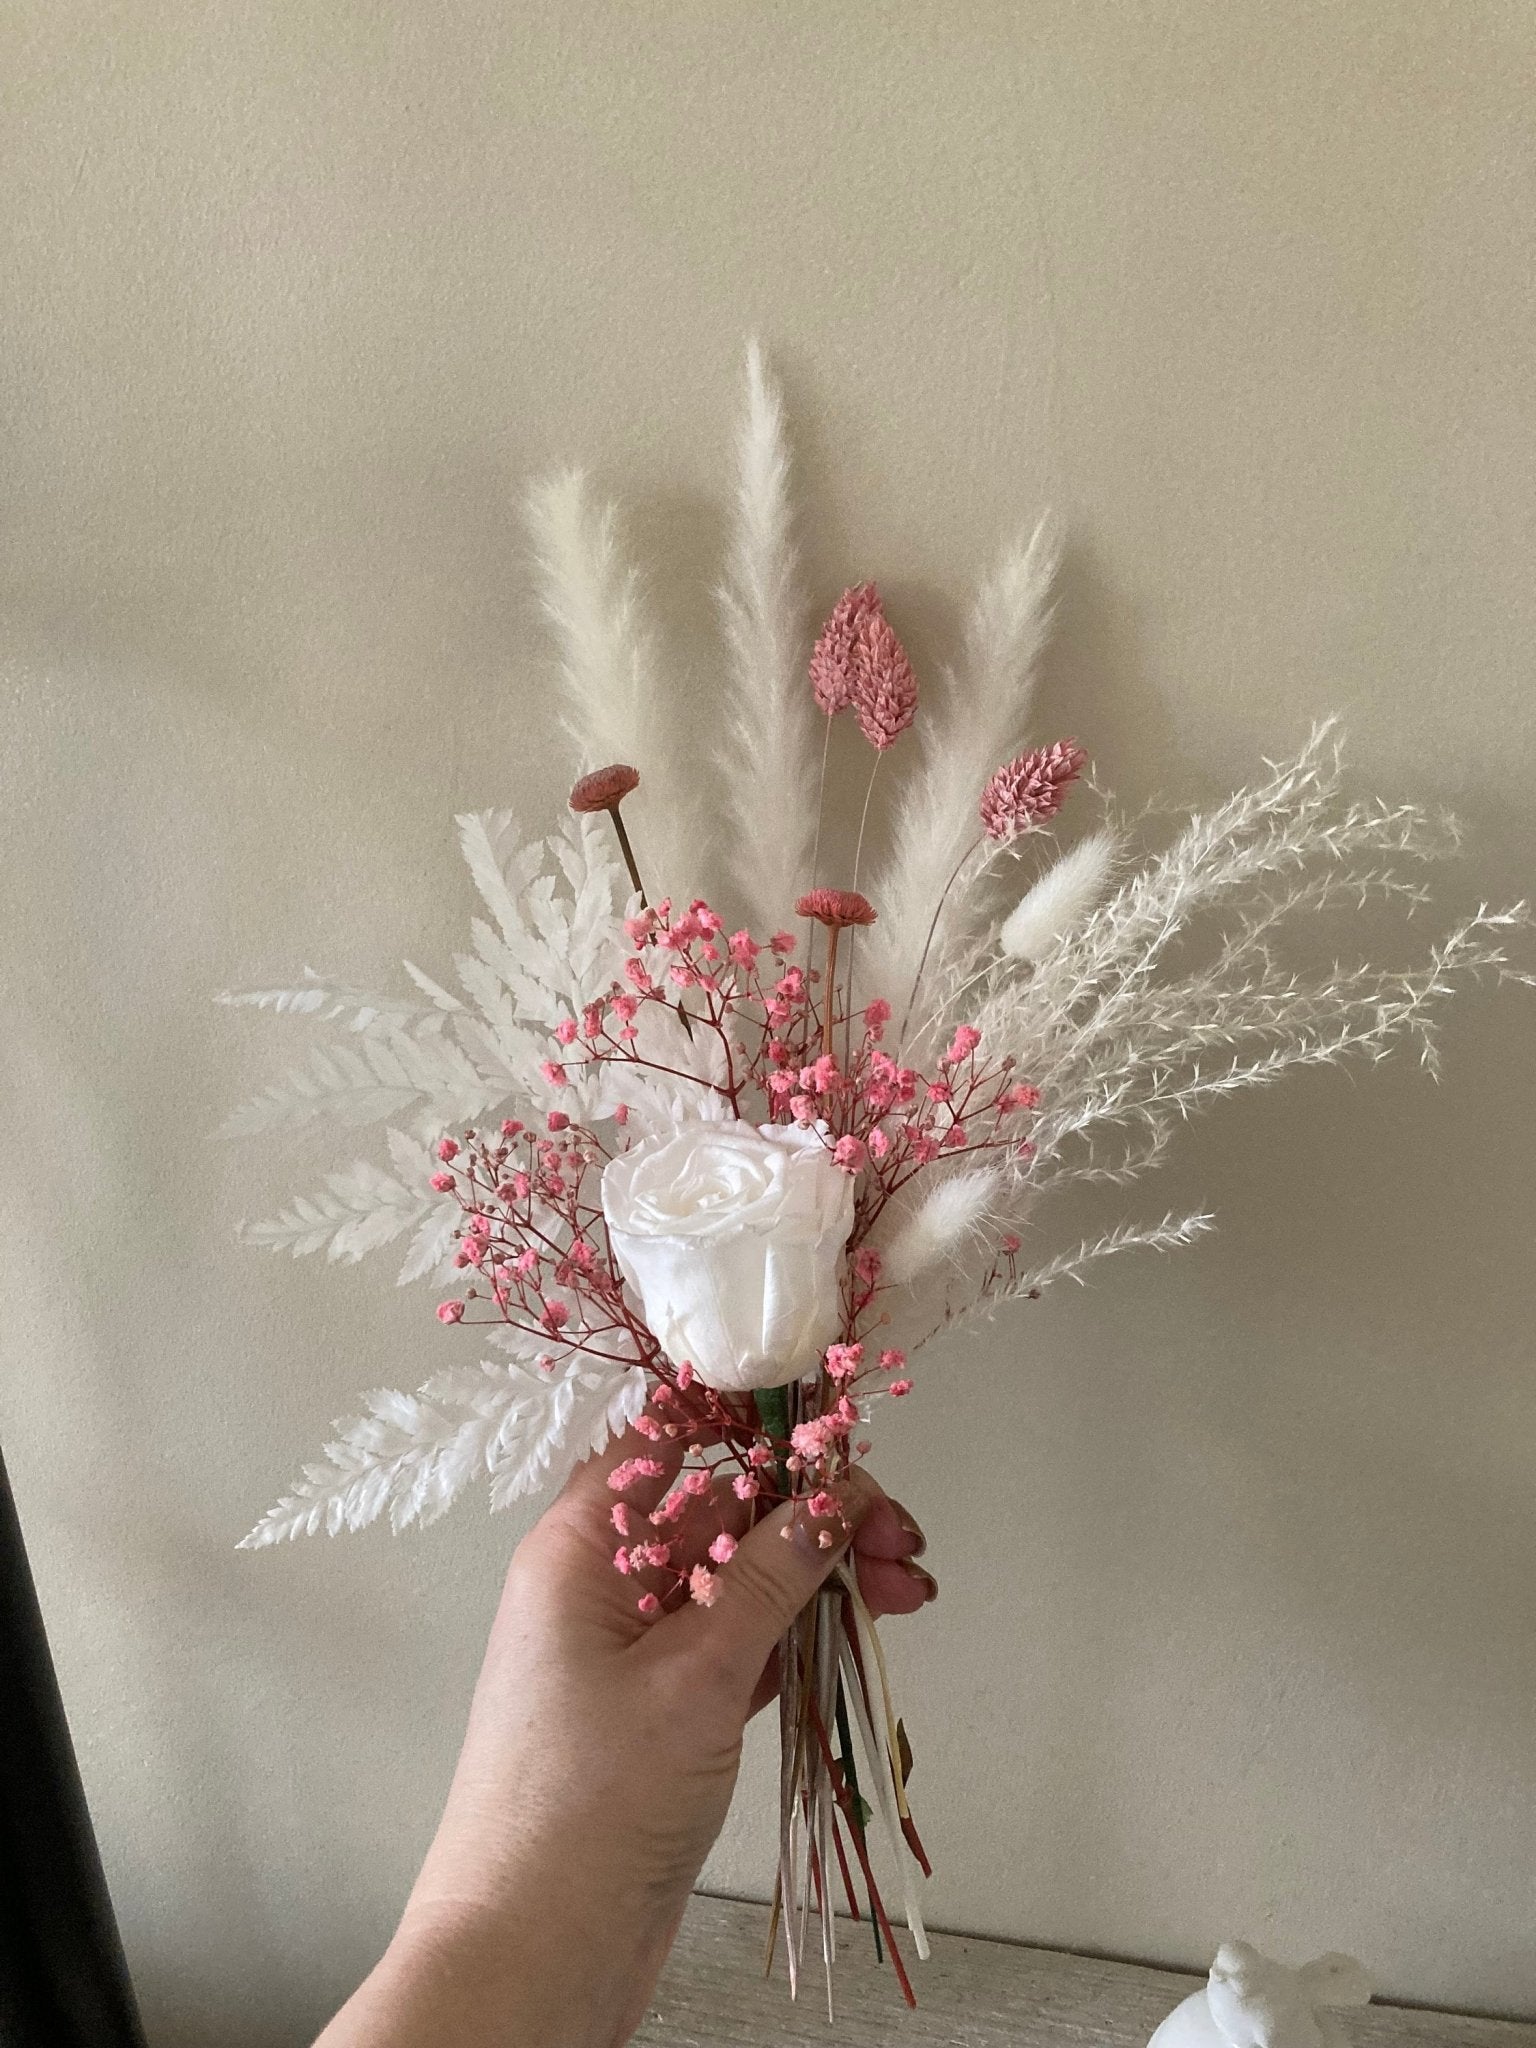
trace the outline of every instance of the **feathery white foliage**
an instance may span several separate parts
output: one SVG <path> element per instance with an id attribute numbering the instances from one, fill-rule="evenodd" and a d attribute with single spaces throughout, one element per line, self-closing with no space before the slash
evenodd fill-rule
<path id="1" fill-rule="evenodd" d="M 351 1262 L 413 1230 L 401 1281 L 432 1276 L 449 1253 L 458 1211 L 428 1189 L 432 1163 L 422 1141 L 449 1129 L 554 1100 L 540 1069 L 553 1025 L 613 980 L 627 951 L 621 923 L 630 901 L 597 820 L 567 817 L 549 840 L 523 838 L 510 812 L 469 814 L 458 821 L 462 851 L 490 917 L 471 922 L 472 949 L 455 960 L 463 1001 L 406 962 L 407 973 L 427 1000 L 376 998 L 312 977 L 300 989 L 221 997 L 329 1027 L 301 1064 L 228 1117 L 220 1135 L 236 1137 L 328 1119 L 350 1127 L 410 1119 L 417 1135 L 395 1127 L 387 1133 L 392 1171 L 363 1159 L 331 1175 L 319 1191 L 294 1197 L 275 1217 L 244 1227 L 250 1243 Z M 622 1098 L 644 1119 L 675 1110 L 691 1071 L 704 1072 L 720 1051 L 711 1034 L 689 1041 L 678 1026 L 666 1049 L 672 1078 L 605 1069 L 605 1080 L 561 1092 L 565 1105 L 606 1114 Z"/>
<path id="2" fill-rule="evenodd" d="M 1201 1211 L 1178 1219 L 1169 1211 L 1159 1223 L 1148 1225 L 1122 1224 L 1006 1282 L 961 1309 L 949 1318 L 946 1328 L 953 1330 L 990 1317 L 1007 1301 L 1034 1297 L 1056 1281 L 1069 1278 L 1081 1285 L 1084 1269 L 1095 1261 L 1131 1249 L 1169 1251 L 1185 1247 L 1214 1228 L 1214 1216 Z"/>
<path id="3" fill-rule="evenodd" d="M 490 1480 L 492 1508 L 504 1507 L 541 1483 L 559 1483 L 576 1462 L 634 1419 L 645 1401 L 645 1376 L 637 1368 L 601 1367 L 574 1355 L 548 1373 L 522 1359 L 490 1360 L 438 1376 L 414 1395 L 384 1389 L 366 1396 L 368 1413 L 337 1424 L 338 1437 L 326 1447 L 326 1463 L 307 1466 L 297 1482 L 242 1541 L 241 1548 L 260 1548 L 323 1530 L 330 1535 L 364 1528 L 387 1510 L 394 1530 L 435 1521 L 477 1476 Z"/>
<path id="4" fill-rule="evenodd" d="M 1023 896 L 998 930 L 998 946 L 1004 955 L 1025 962 L 1037 962 L 1072 931 L 1096 905 L 1108 887 L 1120 845 L 1114 832 L 1105 830 L 1091 834 L 1055 861 Z"/>
<path id="5" fill-rule="evenodd" d="M 883 1279 L 893 1286 L 909 1286 L 967 1245 L 981 1231 L 1004 1178 L 999 1168 L 985 1167 L 956 1172 L 934 1181 L 897 1228 L 883 1251 Z"/>
<path id="6" fill-rule="evenodd" d="M 747 350 L 747 408 L 737 439 L 738 472 L 732 538 L 720 603 L 728 660 L 729 685 L 720 766 L 735 877 L 755 922 L 771 932 L 787 922 L 796 895 L 811 885 L 816 750 L 813 700 L 807 678 L 808 657 L 789 495 L 789 459 L 781 399 L 754 341 Z"/>
<path id="7" fill-rule="evenodd" d="M 872 895 L 881 916 L 862 947 L 871 987 L 901 1008 L 907 997 L 942 888 L 979 836 L 978 804 L 988 776 L 1022 747 L 1038 660 L 1047 639 L 1060 544 L 1049 518 L 1008 548 L 974 595 L 959 662 L 928 693 L 918 721 L 920 763 L 898 803 L 892 850 Z M 966 914 L 963 898 L 946 911 L 945 926 Z"/>
<path id="8" fill-rule="evenodd" d="M 1530 923 L 1525 907 L 1477 912 L 1432 948 L 1424 964 L 1407 972 L 1364 964 L 1309 974 L 1282 966 L 1274 950 L 1288 931 L 1330 908 L 1378 899 L 1413 911 L 1425 895 L 1410 866 L 1442 857 L 1457 844 L 1454 823 L 1413 806 L 1347 800 L 1342 794 L 1339 747 L 1326 725 L 1265 780 L 1186 822 L 1169 847 L 1146 861 L 1029 970 L 1004 955 L 981 973 L 965 1007 L 989 1041 L 1014 1049 L 1043 1096 L 1032 1161 L 1019 1178 L 1032 1196 L 1074 1180 L 1129 1180 L 1157 1163 L 1181 1120 L 1216 1097 L 1273 1081 L 1292 1066 L 1381 1057 L 1401 1039 L 1416 1043 L 1425 1062 L 1433 1065 L 1438 1008 L 1458 979 L 1483 972 L 1509 974 L 1509 933 Z"/>

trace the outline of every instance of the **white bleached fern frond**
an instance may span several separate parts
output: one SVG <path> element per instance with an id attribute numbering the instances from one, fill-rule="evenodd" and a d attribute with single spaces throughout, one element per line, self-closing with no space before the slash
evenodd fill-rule
<path id="1" fill-rule="evenodd" d="M 219 1130 L 220 1137 L 242 1138 L 273 1130 L 292 1130 L 323 1116 L 353 1127 L 401 1117 L 423 1107 L 441 1128 L 479 1116 L 503 1091 L 489 1090 L 485 1075 L 461 1047 L 432 1030 L 414 1034 L 394 1026 L 373 1028 L 354 1041 L 314 1046 L 305 1061 L 231 1113 Z"/>
<path id="2" fill-rule="evenodd" d="M 808 650 L 789 496 L 789 458 L 781 399 L 754 342 L 747 354 L 747 406 L 737 440 L 735 515 L 726 577 L 720 596 L 729 681 L 720 769 L 736 881 L 756 923 L 769 932 L 786 923 L 797 894 L 811 885 L 816 749 L 814 706 L 807 679 Z"/>
<path id="3" fill-rule="evenodd" d="M 337 1424 L 338 1437 L 326 1447 L 326 1463 L 307 1466 L 291 1492 L 264 1516 L 239 1547 L 259 1548 L 311 1534 L 361 1530 L 387 1512 L 394 1530 L 434 1522 L 477 1476 L 490 1480 L 492 1507 L 504 1507 L 537 1485 L 562 1479 L 574 1464 L 635 1418 L 644 1402 L 645 1376 L 635 1368 L 600 1367 L 573 1357 L 549 1372 L 520 1359 L 498 1360 L 440 1375 L 414 1395 L 384 1389 L 367 1396 L 367 1415 Z"/>
<path id="4" fill-rule="evenodd" d="M 418 1138 L 392 1131 L 393 1175 L 362 1161 L 332 1176 L 320 1192 L 299 1196 L 274 1218 L 248 1228 L 249 1241 L 300 1253 L 324 1250 L 333 1258 L 352 1259 L 415 1228 L 404 1271 L 416 1278 L 434 1273 L 446 1252 L 453 1211 L 428 1199 L 429 1162 L 417 1139 L 553 1099 L 541 1071 L 552 1026 L 613 980 L 626 951 L 621 921 L 629 906 L 628 889 L 594 821 L 567 816 L 552 838 L 528 839 L 508 811 L 467 815 L 459 820 L 461 848 L 492 921 L 472 921 L 473 949 L 456 960 L 462 1000 L 407 962 L 407 972 L 425 999 L 373 998 L 315 976 L 309 987 L 223 998 L 302 1017 L 327 1030 L 288 1073 L 231 1114 L 219 1134 L 238 1138 L 326 1119 L 353 1128 L 381 1122 L 410 1125 Z M 417 1147 L 410 1172 L 402 1171 L 400 1146 Z"/>
<path id="5" fill-rule="evenodd" d="M 900 1007 L 905 1003 L 941 891 L 979 835 L 977 807 L 988 776 L 1020 749 L 1033 692 L 1036 664 L 1047 640 L 1060 543 L 1048 518 L 1008 549 L 977 591 L 968 617 L 961 659 L 928 696 L 919 721 L 920 758 L 916 774 L 897 806 L 891 854 L 872 894 L 881 914 L 864 947 L 869 985 Z M 964 907 L 956 903 L 945 917 L 964 917 Z"/>
<path id="6" fill-rule="evenodd" d="M 346 1018 L 349 1030 L 360 1033 L 377 1027 L 394 1028 L 415 1024 L 431 1014 L 434 1005 L 402 997 L 382 996 L 327 980 L 306 967 L 299 987 L 223 992 L 213 1000 L 227 1007 L 250 1008 L 276 1015 L 306 1016 L 328 1024 Z"/>
<path id="7" fill-rule="evenodd" d="M 329 1261 L 353 1263 L 418 1225 L 428 1214 L 429 1198 L 425 1191 L 425 1178 L 412 1189 L 370 1162 L 362 1159 L 343 1171 L 328 1176 L 323 1189 L 313 1194 L 297 1196 L 272 1219 L 242 1226 L 242 1241 L 259 1248 L 290 1251 L 296 1257 L 324 1250 Z"/>

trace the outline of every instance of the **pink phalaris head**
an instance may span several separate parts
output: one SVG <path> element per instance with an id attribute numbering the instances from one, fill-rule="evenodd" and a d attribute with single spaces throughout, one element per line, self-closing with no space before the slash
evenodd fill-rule
<path id="1" fill-rule="evenodd" d="M 582 776 L 572 788 L 568 805 L 573 812 L 587 814 L 613 810 L 640 784 L 639 772 L 629 765 L 616 763 Z"/>
<path id="2" fill-rule="evenodd" d="M 981 822 L 988 837 L 1003 843 L 1050 820 L 1060 808 L 1069 788 L 1087 763 L 1087 754 L 1074 740 L 1064 739 L 1044 748 L 1027 751 L 995 771 L 984 788 L 979 805 Z"/>
<path id="3" fill-rule="evenodd" d="M 846 589 L 830 614 L 815 645 L 810 661 L 810 679 L 817 707 L 830 717 L 846 708 L 852 702 L 855 648 L 863 621 L 871 608 L 879 609 L 879 599 L 875 584 L 867 583 Z"/>
<path id="4" fill-rule="evenodd" d="M 863 617 L 854 647 L 852 697 L 854 711 L 865 738 L 882 753 L 912 724 L 917 700 L 917 684 L 908 657 L 877 599 Z"/>
<path id="5" fill-rule="evenodd" d="M 827 888 L 817 888 L 801 896 L 796 903 L 796 914 L 814 919 L 832 929 L 872 925 L 876 920 L 877 913 L 864 896 L 856 891 Z"/>

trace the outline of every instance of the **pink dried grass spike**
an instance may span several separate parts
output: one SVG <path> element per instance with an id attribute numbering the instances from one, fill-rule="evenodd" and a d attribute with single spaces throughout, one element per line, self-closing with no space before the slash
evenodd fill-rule
<path id="1" fill-rule="evenodd" d="M 852 705 L 864 736 L 880 753 L 886 751 L 913 722 L 917 700 L 917 682 L 906 653 L 876 598 L 863 618 L 854 647 Z"/>
<path id="2" fill-rule="evenodd" d="M 817 707 L 830 718 L 845 709 L 854 701 L 854 676 L 855 652 L 863 625 L 871 609 L 879 609 L 878 592 L 873 582 L 847 588 L 832 610 L 813 649 L 810 665 L 810 679 Z"/>
<path id="3" fill-rule="evenodd" d="M 1087 763 L 1087 754 L 1074 739 L 1063 739 L 1045 748 L 1027 751 L 996 770 L 983 789 L 978 811 L 987 837 L 1003 843 L 1048 821 L 1059 811 L 1071 785 Z"/>

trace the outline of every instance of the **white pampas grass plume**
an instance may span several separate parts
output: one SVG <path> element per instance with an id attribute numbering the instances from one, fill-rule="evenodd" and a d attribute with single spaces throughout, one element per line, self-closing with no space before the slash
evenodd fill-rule
<path id="1" fill-rule="evenodd" d="M 883 1252 L 883 1278 L 893 1285 L 907 1286 L 934 1268 L 941 1260 L 954 1256 L 982 1226 L 1004 1176 L 998 1168 L 974 1168 L 938 1181 L 905 1220 Z"/>
<path id="2" fill-rule="evenodd" d="M 1115 833 L 1106 830 L 1090 835 L 1057 860 L 1024 895 L 1000 927 L 997 943 L 1005 956 L 1024 962 L 1037 962 L 1078 925 L 1099 903 L 1112 876 L 1120 845 Z"/>
<path id="3" fill-rule="evenodd" d="M 788 920 L 796 895 L 811 885 L 816 749 L 815 721 L 789 487 L 790 467 L 781 397 L 753 341 L 746 359 L 746 408 L 736 442 L 738 472 L 730 553 L 719 600 L 729 660 L 725 739 L 720 764 L 735 877 L 754 921 L 775 930 Z"/>
<path id="4" fill-rule="evenodd" d="M 919 725 L 921 764 L 898 808 L 891 854 L 871 896 L 881 917 L 865 946 L 871 988 L 901 1007 L 907 999 L 941 891 L 979 835 L 978 802 L 989 775 L 1020 748 L 1032 696 L 1036 663 L 1047 639 L 1060 544 L 1049 516 L 1026 538 L 1009 545 L 975 594 L 966 625 L 960 661 L 930 694 Z"/>
<path id="5" fill-rule="evenodd" d="M 620 762 L 641 768 L 643 785 L 639 802 L 642 873 L 649 857 L 654 870 L 647 878 L 656 894 L 694 881 L 699 866 L 694 854 L 698 805 L 695 777 L 685 781 L 680 769 L 688 750 L 671 742 L 671 698 L 659 689 L 653 634 L 646 619 L 640 577 L 626 550 L 617 504 L 595 498 L 584 471 L 573 468 L 531 486 L 524 506 L 540 603 L 555 638 L 565 702 L 563 722 L 574 743 L 580 773 Z"/>
<path id="6" fill-rule="evenodd" d="M 638 574 L 623 550 L 617 506 L 593 498 L 585 472 L 574 468 L 532 485 L 525 505 L 541 605 L 556 638 L 566 702 L 564 721 L 576 744 L 583 770 L 634 759 L 647 739 L 656 696 L 651 638 L 643 619 Z"/>

